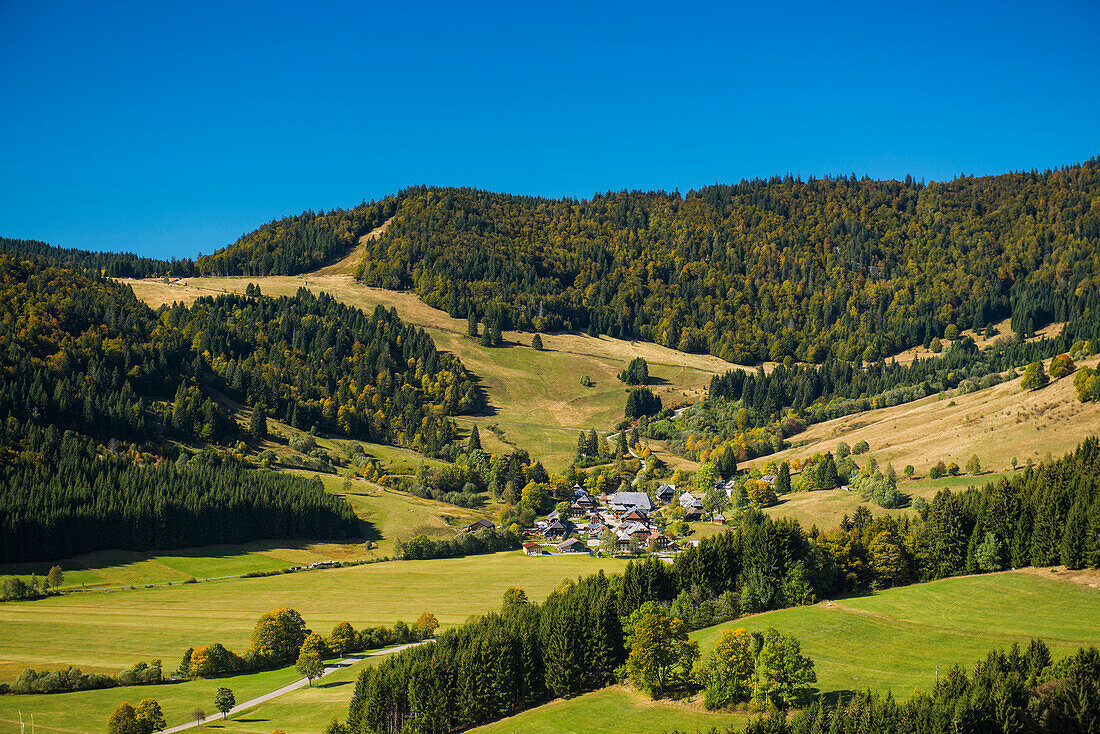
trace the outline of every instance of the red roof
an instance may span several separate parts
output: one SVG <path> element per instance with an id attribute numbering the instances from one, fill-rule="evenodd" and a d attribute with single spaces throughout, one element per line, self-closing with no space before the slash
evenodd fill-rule
<path id="1" fill-rule="evenodd" d="M 541 546 L 540 544 L 532 541 L 524 543 L 522 547 L 528 549 L 536 548 L 540 548 Z"/>

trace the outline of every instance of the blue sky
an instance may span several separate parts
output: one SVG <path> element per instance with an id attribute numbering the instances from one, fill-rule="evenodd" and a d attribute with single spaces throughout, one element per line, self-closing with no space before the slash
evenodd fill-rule
<path id="1" fill-rule="evenodd" d="M 1100 3 L 682 3 L 403 3 L 369 4 L 21 2 L 1 0 L 0 10 L 0 234 L 89 249 L 128 250 L 160 257 L 206 254 L 272 218 L 301 211 L 357 204 L 412 184 L 466 185 L 516 193 L 585 197 L 604 190 L 688 188 L 774 174 L 851 173 L 881 178 L 934 179 L 1065 165 L 1100 154 Z"/>

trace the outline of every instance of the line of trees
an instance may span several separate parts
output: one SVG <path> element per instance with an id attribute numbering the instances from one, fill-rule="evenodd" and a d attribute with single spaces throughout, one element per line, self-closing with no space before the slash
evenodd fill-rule
<path id="1" fill-rule="evenodd" d="M 9 463 L 0 467 L 0 558 L 3 562 L 51 560 L 109 548 L 139 551 L 244 542 L 259 538 L 352 538 L 361 534 L 359 520 L 345 501 L 324 491 L 319 479 L 309 480 L 286 474 L 251 469 L 229 455 L 207 450 L 187 460 L 183 453 L 177 462 L 131 450 L 113 454 L 82 434 L 8 421 L 3 427 L 1 446 L 23 446 L 21 453 L 8 453 Z"/>

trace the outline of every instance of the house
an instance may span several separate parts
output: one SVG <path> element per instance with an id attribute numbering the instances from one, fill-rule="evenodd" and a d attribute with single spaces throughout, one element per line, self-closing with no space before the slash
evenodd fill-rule
<path id="1" fill-rule="evenodd" d="M 589 511 L 588 507 L 577 502 L 574 502 L 569 509 L 570 518 L 575 519 L 581 518 Z"/>
<path id="2" fill-rule="evenodd" d="M 701 507 L 691 506 L 686 509 L 683 518 L 683 520 L 688 522 L 701 520 L 702 518 L 703 512 Z"/>
<path id="3" fill-rule="evenodd" d="M 555 547 L 556 551 L 560 553 L 580 553 L 587 552 L 587 546 L 580 540 L 574 538 L 558 543 Z"/>
<path id="4" fill-rule="evenodd" d="M 654 509 L 653 503 L 649 496 L 644 492 L 619 492 L 609 497 L 612 509 L 617 515 L 625 514 L 635 508 L 639 508 L 648 513 Z"/>
<path id="5" fill-rule="evenodd" d="M 462 531 L 469 533 L 476 532 L 483 529 L 494 529 L 495 525 L 487 520 L 481 519 L 464 527 Z"/>
<path id="6" fill-rule="evenodd" d="M 560 513 L 556 509 L 552 511 L 547 515 L 547 522 L 550 523 L 560 519 Z"/>
<path id="7" fill-rule="evenodd" d="M 657 501 L 662 504 L 667 504 L 673 501 L 676 496 L 676 488 L 673 486 L 663 482 L 658 488 L 656 494 Z"/>
<path id="8" fill-rule="evenodd" d="M 529 556 L 541 556 L 543 552 L 542 546 L 538 543 L 534 542 L 525 542 L 522 547 L 524 553 Z"/>
<path id="9" fill-rule="evenodd" d="M 714 516 L 714 523 L 717 525 L 725 525 L 725 519 L 723 514 L 719 513 Z"/>
<path id="10" fill-rule="evenodd" d="M 634 508 L 621 517 L 624 522 L 636 522 L 648 525 L 649 521 L 648 513 L 638 508 Z"/>
<path id="11" fill-rule="evenodd" d="M 695 503 L 696 499 L 694 495 L 687 491 L 680 495 L 679 500 L 680 505 L 685 508 L 689 507 Z"/>
<path id="12" fill-rule="evenodd" d="M 761 481 L 767 482 L 770 486 L 774 487 L 777 479 L 777 475 L 768 474 L 761 476 Z"/>
<path id="13" fill-rule="evenodd" d="M 573 490 L 572 498 L 571 502 L 587 509 L 590 509 L 596 507 L 598 503 L 596 501 L 586 490 L 576 487 Z"/>
<path id="14" fill-rule="evenodd" d="M 563 538 L 571 534 L 575 528 L 574 524 L 569 520 L 556 519 L 549 523 L 545 532 L 545 537 L 550 538 Z"/>
<path id="15" fill-rule="evenodd" d="M 650 547 L 660 551 L 667 551 L 672 545 L 669 539 L 661 533 L 657 531 L 653 531 L 650 535 L 648 540 Z"/>

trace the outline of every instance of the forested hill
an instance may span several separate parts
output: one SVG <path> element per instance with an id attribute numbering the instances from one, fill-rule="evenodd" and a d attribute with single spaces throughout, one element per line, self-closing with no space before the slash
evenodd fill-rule
<path id="1" fill-rule="evenodd" d="M 357 274 L 366 284 L 413 289 L 428 303 L 461 318 L 472 307 L 481 318 L 520 328 L 575 329 L 654 341 L 684 351 L 709 352 L 739 363 L 791 357 L 803 361 L 875 359 L 944 335 L 948 329 L 978 328 L 1011 315 L 1017 332 L 1027 332 L 1052 320 L 1065 320 L 1084 311 L 1083 296 L 1096 296 L 1100 267 L 1100 160 L 1046 173 L 1018 173 L 929 184 L 838 177 L 805 181 L 788 177 L 712 186 L 685 195 L 635 192 L 602 195 L 586 201 L 510 196 L 469 189 L 416 189 L 403 191 L 398 213 L 384 235 L 369 246 Z"/>
<path id="2" fill-rule="evenodd" d="M 13 239 L 0 237 L 0 251 L 45 263 L 95 272 L 118 278 L 164 276 L 184 277 L 196 274 L 194 263 L 189 259 L 160 260 L 129 253 L 101 252 L 59 247 L 35 240 Z"/>
<path id="3" fill-rule="evenodd" d="M 195 265 L 200 275 L 291 275 L 311 270 L 347 253 L 363 235 L 382 224 L 397 211 L 400 197 L 392 196 L 376 202 L 366 203 L 349 210 L 339 209 L 328 212 L 307 212 L 273 221 L 243 236 L 234 243 L 210 255 L 199 257 Z"/>
<path id="4" fill-rule="evenodd" d="M 303 289 L 296 297 L 266 298 L 250 287 L 248 295 L 198 299 L 190 308 L 178 305 L 154 311 L 136 299 L 131 289 L 91 272 L 0 254 L 0 561 L 43 557 L 110 547 L 121 536 L 135 549 L 313 534 L 344 537 L 359 525 L 347 505 L 304 481 L 252 469 L 235 459 L 229 445 L 244 437 L 221 395 L 273 414 L 305 430 L 316 428 L 351 437 L 408 445 L 430 454 L 445 448 L 455 436 L 452 414 L 479 407 L 480 395 L 458 358 L 438 352 L 427 333 L 402 323 L 393 311 L 379 308 L 371 315 Z M 118 536 L 118 525 L 133 531 Z"/>

